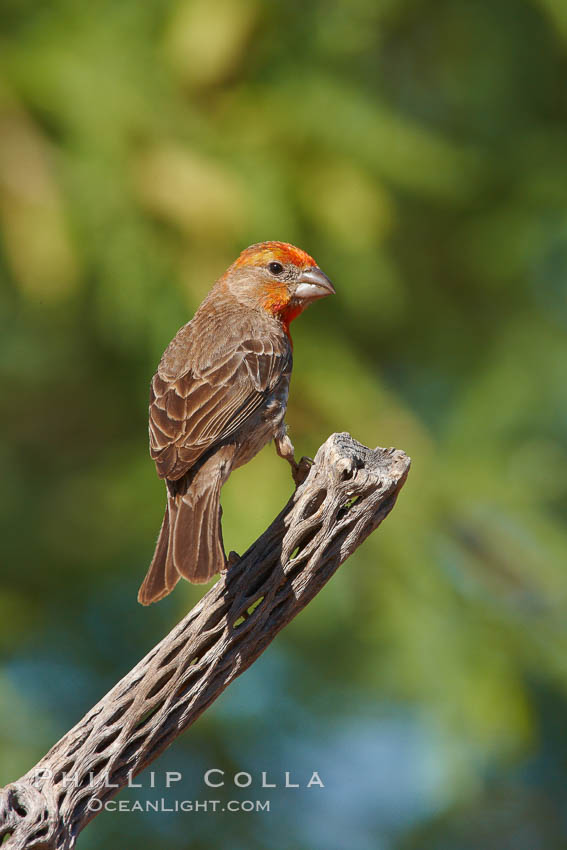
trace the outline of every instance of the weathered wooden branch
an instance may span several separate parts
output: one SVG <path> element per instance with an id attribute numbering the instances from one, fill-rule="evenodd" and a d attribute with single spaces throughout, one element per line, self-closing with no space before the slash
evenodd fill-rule
<path id="1" fill-rule="evenodd" d="M 391 449 L 368 449 L 344 433 L 332 435 L 319 450 L 309 474 L 273 523 L 234 566 L 216 583 L 186 617 L 23 777 L 0 791 L 0 844 L 7 850 L 68 850 L 75 847 L 78 834 L 94 816 L 92 800 L 105 802 L 149 764 L 220 695 L 229 683 L 253 663 L 278 633 L 311 601 L 339 567 L 392 510 L 411 463 L 405 453 Z"/>

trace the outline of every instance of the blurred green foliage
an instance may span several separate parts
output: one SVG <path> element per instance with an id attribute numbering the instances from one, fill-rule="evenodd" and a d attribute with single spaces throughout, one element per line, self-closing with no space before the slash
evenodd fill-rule
<path id="1" fill-rule="evenodd" d="M 149 379 L 168 340 L 190 316 L 214 280 L 246 244 L 265 239 L 293 241 L 312 253 L 336 285 L 338 296 L 313 308 L 294 326 L 295 364 L 288 420 L 297 451 L 311 455 L 331 431 L 348 430 L 365 444 L 396 445 L 412 455 L 413 469 L 394 513 L 311 606 L 166 756 L 163 763 L 192 777 L 194 797 L 203 796 L 201 769 L 327 771 L 320 797 L 281 792 L 270 815 L 102 815 L 84 832 L 81 847 L 258 848 L 451 848 L 561 848 L 565 847 L 567 666 L 567 475 L 567 97 L 567 7 L 562 0 L 315 0 L 218 0 L 93 0 L 87 5 L 65 0 L 4 0 L 0 9 L 0 157 L 1 525 L 3 580 L 0 595 L 0 784 L 17 777 L 174 623 L 201 594 L 185 584 L 161 605 L 143 611 L 135 601 L 161 521 L 165 493 L 148 456 L 146 410 Z M 268 448 L 223 490 L 226 546 L 243 551 L 280 508 L 292 489 L 287 467 Z"/>

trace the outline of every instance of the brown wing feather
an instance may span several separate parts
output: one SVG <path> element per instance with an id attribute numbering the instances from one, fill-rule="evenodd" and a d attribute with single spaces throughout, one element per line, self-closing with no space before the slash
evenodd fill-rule
<path id="1" fill-rule="evenodd" d="M 150 450 L 160 477 L 176 480 L 186 473 L 205 451 L 235 433 L 240 427 L 261 405 L 291 367 L 291 350 L 283 334 L 271 332 L 264 339 L 250 338 L 226 344 L 221 356 L 201 367 L 198 363 L 190 363 L 180 375 L 169 377 L 158 370 L 152 381 L 150 400 Z M 187 340 L 188 358 L 191 362 L 190 324 L 183 329 Z"/>

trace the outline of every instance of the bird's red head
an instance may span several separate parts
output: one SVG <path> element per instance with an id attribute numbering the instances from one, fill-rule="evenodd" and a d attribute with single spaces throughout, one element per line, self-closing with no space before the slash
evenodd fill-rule
<path id="1" fill-rule="evenodd" d="M 289 323 L 312 302 L 335 292 L 330 281 L 317 265 L 314 259 L 304 251 L 290 244 L 276 241 L 269 241 L 253 245 L 244 250 L 225 275 L 230 285 L 234 281 L 233 289 L 239 298 L 245 297 L 249 304 L 253 298 L 256 305 L 281 321 L 289 336 Z"/>
<path id="2" fill-rule="evenodd" d="M 261 266 L 266 265 L 272 261 L 280 262 L 282 265 L 291 264 L 299 268 L 315 267 L 317 265 L 314 259 L 304 251 L 288 243 L 273 241 L 262 242 L 250 246 L 242 252 L 234 265 L 237 267 L 246 266 Z"/>

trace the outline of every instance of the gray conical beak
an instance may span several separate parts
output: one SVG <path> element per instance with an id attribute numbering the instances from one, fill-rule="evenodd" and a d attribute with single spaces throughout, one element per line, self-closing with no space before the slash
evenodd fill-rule
<path id="1" fill-rule="evenodd" d="M 302 270 L 294 295 L 298 298 L 304 301 L 310 301 L 325 297 L 335 293 L 334 287 L 329 279 L 320 268 L 315 266 Z"/>

